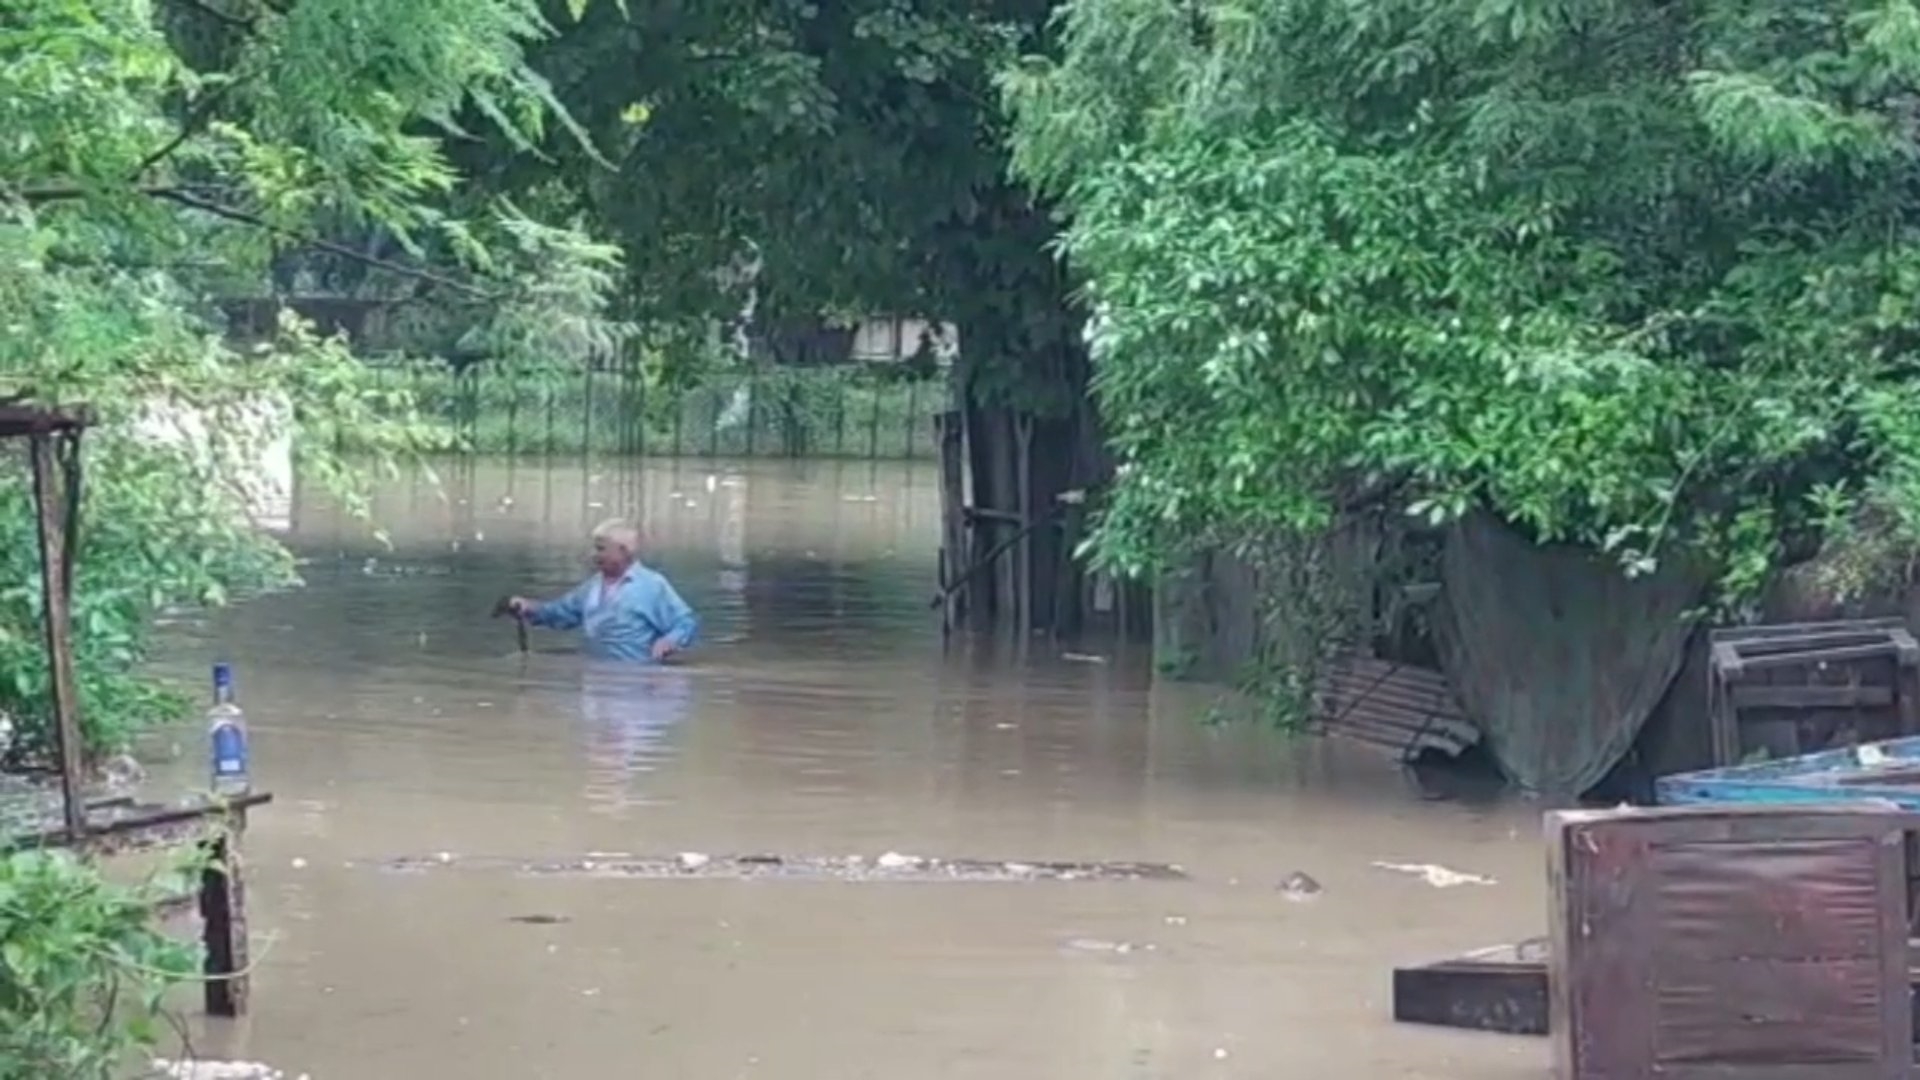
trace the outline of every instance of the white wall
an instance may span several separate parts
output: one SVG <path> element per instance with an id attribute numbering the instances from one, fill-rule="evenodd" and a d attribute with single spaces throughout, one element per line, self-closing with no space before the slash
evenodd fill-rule
<path id="1" fill-rule="evenodd" d="M 239 424 L 236 436 L 242 448 L 242 461 L 214 464 L 204 412 L 176 401 L 150 402 L 135 426 L 135 436 L 162 444 L 183 445 L 192 448 L 205 464 L 219 469 L 243 496 L 249 518 L 257 527 L 275 532 L 286 532 L 291 526 L 293 485 L 291 404 L 279 396 L 263 396 L 231 417 L 223 417 L 223 423 Z"/>
<path id="2" fill-rule="evenodd" d="M 950 360 L 957 350 L 957 327 L 946 323 L 935 324 L 923 319 L 871 319 L 858 325 L 850 352 L 853 359 L 865 361 L 897 360 L 915 355 L 930 335 L 932 351 L 942 360 Z"/>

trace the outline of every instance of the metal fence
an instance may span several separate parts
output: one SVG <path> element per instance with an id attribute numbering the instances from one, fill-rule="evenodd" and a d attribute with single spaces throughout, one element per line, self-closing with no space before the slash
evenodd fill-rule
<path id="1" fill-rule="evenodd" d="M 448 424 L 466 448 L 479 453 L 530 454 L 602 453 L 640 455 L 912 459 L 936 457 L 935 417 L 946 407 L 945 379 L 913 377 L 895 367 L 830 367 L 753 369 L 712 375 L 691 386 L 650 386 L 636 368 L 557 373 L 500 371 L 477 365 L 459 373 L 439 363 L 380 368 L 387 385 L 411 391 L 425 413 Z"/>

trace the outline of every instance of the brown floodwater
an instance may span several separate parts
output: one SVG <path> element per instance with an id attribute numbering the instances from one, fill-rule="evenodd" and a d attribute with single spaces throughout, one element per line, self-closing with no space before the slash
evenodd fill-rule
<path id="1" fill-rule="evenodd" d="M 944 649 L 929 601 L 939 515 L 934 473 L 922 465 L 801 462 L 475 462 L 387 486 L 375 506 L 391 547 L 324 506 L 299 500 L 292 538 L 308 584 L 169 631 L 165 667 L 196 679 L 216 655 L 231 658 L 253 729 L 256 784 L 276 794 L 248 835 L 256 975 L 250 1019 L 198 1025 L 200 1054 L 265 1062 L 315 1079 L 642 1076 L 722 1080 L 1198 1078 L 1534 1078 L 1547 1071 L 1543 1042 L 1393 1025 L 1389 1018 L 1390 970 L 1543 931 L 1544 864 L 1536 808 L 1423 802 L 1381 753 L 1239 726 L 1207 726 L 1208 691 L 1154 679 L 1149 663 L 1096 642 L 1026 647 Z M 557 592 L 582 577 L 586 531 L 617 512 L 645 519 L 650 555 L 704 617 L 704 642 L 680 670 L 608 671 L 583 666 L 569 637 L 535 631 L 531 656 L 487 610 L 504 591 Z M 581 863 L 680 853 L 1172 862 L 1188 880 L 1018 882 L 669 879 L 515 871 L 516 860 Z M 1497 881 L 1444 889 L 1372 863 L 1440 864 Z M 160 777 L 192 778 L 202 760 L 197 735 L 181 732 L 182 756 Z M 1276 887 L 1294 871 L 1312 875 L 1324 891 L 1300 903 Z"/>

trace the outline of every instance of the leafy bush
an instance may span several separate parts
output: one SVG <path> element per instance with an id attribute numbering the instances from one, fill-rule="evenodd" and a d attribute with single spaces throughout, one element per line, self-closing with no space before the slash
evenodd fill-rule
<path id="1" fill-rule="evenodd" d="M 24 851 L 0 856 L 0 1080 L 105 1080 L 122 1074 L 128 1062 L 159 1039 L 162 998 L 168 988 L 195 977 L 200 961 L 196 948 L 163 935 L 154 925 L 155 886 L 131 888 L 108 883 L 91 867 L 65 851 Z"/>

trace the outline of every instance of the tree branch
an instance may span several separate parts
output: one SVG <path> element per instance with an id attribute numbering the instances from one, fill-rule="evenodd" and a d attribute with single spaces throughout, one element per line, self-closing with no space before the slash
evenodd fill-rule
<path id="1" fill-rule="evenodd" d="M 286 239 L 391 273 L 464 293 L 482 299 L 496 299 L 496 293 L 428 270 L 409 266 L 367 254 L 348 246 L 275 224 L 253 213 L 202 198 L 177 188 L 151 189 L 148 194 L 180 205 L 263 230 Z"/>
<path id="2" fill-rule="evenodd" d="M 97 193 L 92 189 L 71 185 L 22 188 L 10 194 L 29 204 L 79 200 Z M 123 189 L 129 193 L 152 197 L 163 197 L 168 193 L 176 191 L 187 191 L 191 189 L 169 185 L 135 184 Z M 101 187 L 101 192 L 119 190 L 109 185 Z"/>
<path id="3" fill-rule="evenodd" d="M 294 243 L 330 253 L 355 262 L 427 284 L 454 290 L 479 299 L 496 300 L 501 297 L 498 292 L 421 268 L 410 266 L 361 251 L 349 246 L 269 221 L 255 213 L 204 197 L 191 187 L 163 185 L 130 185 L 124 191 L 161 200 L 265 231 Z M 78 186 L 26 188 L 14 194 L 28 203 L 66 201 L 86 198 L 94 192 Z M 0 197 L 6 195 L 4 188 L 0 188 Z"/>
<path id="4" fill-rule="evenodd" d="M 179 132 L 165 144 L 143 158 L 131 172 L 130 179 L 137 180 L 180 148 L 189 138 L 198 133 L 227 94 L 257 77 L 258 71 L 234 79 L 220 86 L 203 98 L 183 120 Z"/>

